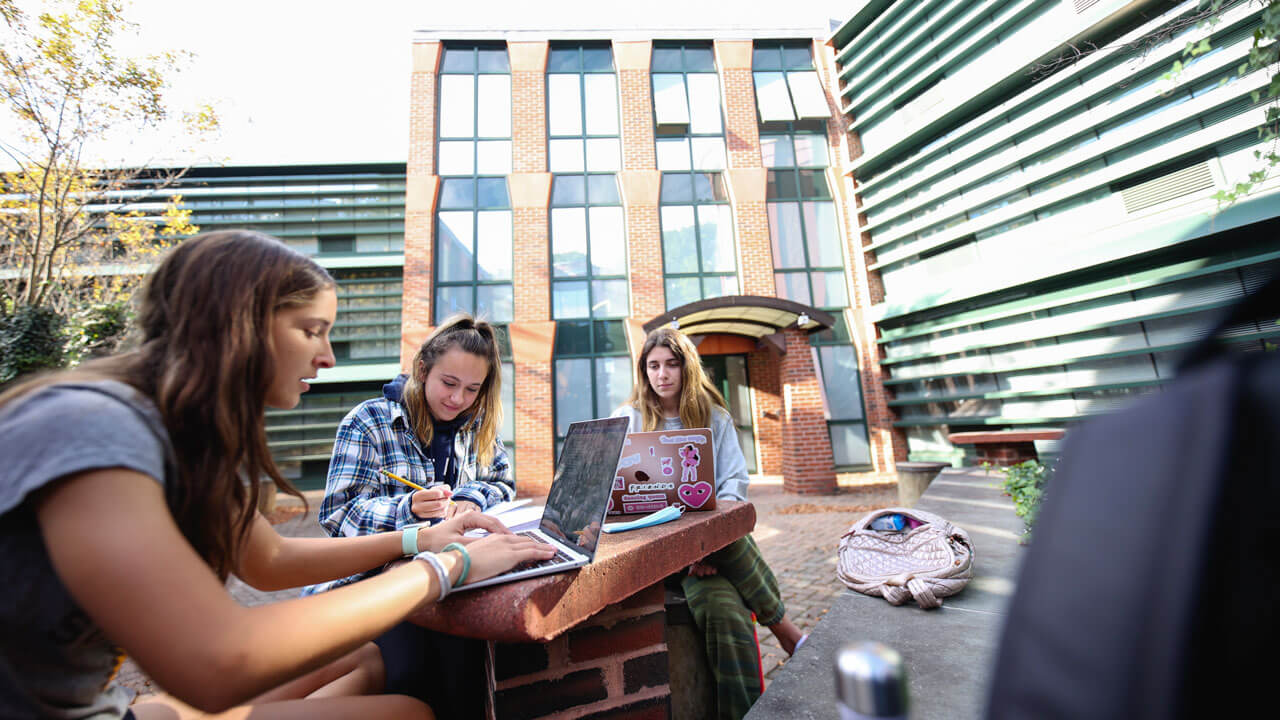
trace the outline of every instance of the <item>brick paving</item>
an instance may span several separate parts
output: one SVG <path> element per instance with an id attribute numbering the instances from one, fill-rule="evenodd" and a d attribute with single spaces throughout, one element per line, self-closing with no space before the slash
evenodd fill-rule
<path id="1" fill-rule="evenodd" d="M 810 632 L 830 608 L 832 599 L 845 588 L 836 577 L 836 551 L 840 538 L 846 529 L 866 511 L 897 504 L 896 483 L 840 487 L 840 494 L 830 496 L 796 495 L 783 492 L 780 482 L 764 479 L 751 483 L 750 498 L 757 510 L 757 523 L 753 536 L 777 578 L 787 610 L 787 617 L 805 632 Z M 759 628 L 759 636 L 766 686 L 773 673 L 785 664 L 787 655 L 767 629 Z"/>
<path id="2" fill-rule="evenodd" d="M 779 478 L 753 478 L 749 497 L 756 506 L 757 522 L 753 536 L 777 578 L 787 607 L 787 617 L 805 632 L 809 632 L 829 609 L 832 598 L 844 588 L 835 576 L 837 544 L 845 529 L 865 511 L 897 503 L 896 484 L 841 486 L 839 494 L 826 496 L 784 494 Z M 319 493 L 308 493 L 313 512 L 285 521 L 275 527 L 284 536 L 322 537 L 323 532 L 315 520 L 314 510 L 321 500 Z M 295 590 L 259 592 L 233 578 L 227 586 L 233 596 L 246 607 L 297 596 Z M 760 645 L 766 681 L 785 661 L 787 656 L 770 632 L 760 627 Z M 119 682 L 142 694 L 158 691 L 147 676 L 131 661 L 127 661 L 120 671 Z"/>

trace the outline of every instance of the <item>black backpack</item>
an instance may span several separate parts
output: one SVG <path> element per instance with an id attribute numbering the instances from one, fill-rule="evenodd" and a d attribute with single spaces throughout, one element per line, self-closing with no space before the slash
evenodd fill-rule
<path id="1" fill-rule="evenodd" d="M 1280 276 L 1233 307 L 1210 336 L 1189 351 L 1176 378 L 1159 393 L 1117 413 L 1086 421 L 1068 434 L 1062 458 L 1047 493 L 1007 617 L 988 701 L 989 718 L 1137 718 L 1230 717 L 1276 706 L 1271 686 L 1280 627 L 1280 407 L 1280 352 L 1230 353 L 1218 339 L 1222 331 L 1248 321 L 1270 328 L 1280 314 Z"/>

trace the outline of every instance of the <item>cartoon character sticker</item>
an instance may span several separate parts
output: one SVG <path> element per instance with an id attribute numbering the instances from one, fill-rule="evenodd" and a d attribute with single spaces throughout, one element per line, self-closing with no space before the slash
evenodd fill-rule
<path id="1" fill-rule="evenodd" d="M 670 476 L 674 475 L 673 462 L 673 458 L 669 457 L 661 457 L 660 460 L 661 473 L 665 476 Z"/>
<path id="2" fill-rule="evenodd" d="M 688 444 L 678 449 L 678 453 L 682 460 L 682 466 L 681 483 L 693 483 L 696 479 L 696 469 L 700 462 L 700 455 L 697 448 L 692 444 Z"/>

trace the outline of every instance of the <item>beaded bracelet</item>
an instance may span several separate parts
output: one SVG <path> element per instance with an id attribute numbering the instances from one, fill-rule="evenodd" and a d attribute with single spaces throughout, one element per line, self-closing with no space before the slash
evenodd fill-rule
<path id="1" fill-rule="evenodd" d="M 446 598 L 450 592 L 451 588 L 447 571 L 442 562 L 434 553 L 427 551 L 423 551 L 414 556 L 414 560 L 422 560 L 430 565 L 435 570 L 440 588 L 440 593 L 436 601 L 439 602 Z"/>
<path id="2" fill-rule="evenodd" d="M 469 572 L 471 565 L 471 559 L 468 551 L 462 544 L 455 542 L 447 545 L 443 548 L 442 552 L 452 551 L 457 550 L 462 558 L 463 564 L 463 568 L 459 577 L 453 587 L 457 587 L 463 584 Z"/>

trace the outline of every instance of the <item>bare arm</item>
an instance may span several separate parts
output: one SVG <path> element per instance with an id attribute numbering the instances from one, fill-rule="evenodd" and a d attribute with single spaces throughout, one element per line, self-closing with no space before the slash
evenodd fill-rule
<path id="1" fill-rule="evenodd" d="M 260 513 L 256 518 L 249 540 L 241 556 L 236 575 L 249 585 L 261 590 L 274 590 L 324 582 L 366 571 L 402 557 L 401 532 L 397 531 L 352 537 L 320 538 L 282 538 Z M 472 518 L 453 523 L 420 528 L 418 535 L 418 550 L 438 551 L 451 542 L 469 543 L 473 539 L 462 537 L 461 532 L 478 526 L 492 533 L 511 534 L 495 517 L 478 515 Z"/>
<path id="2" fill-rule="evenodd" d="M 114 469 L 81 473 L 56 482 L 37 501 L 38 522 L 56 572 L 73 597 L 106 634 L 122 646 L 160 684 L 178 698 L 209 712 L 225 709 L 339 657 L 392 626 L 416 608 L 440 595 L 437 580 L 427 564 L 414 561 L 365 581 L 324 594 L 250 608 L 241 607 L 179 532 L 164 502 L 161 485 L 136 472 Z M 544 558 L 546 553 L 521 545 L 519 536 L 495 535 L 485 539 L 486 552 L 475 547 L 472 572 L 496 572 L 524 559 Z M 454 580 L 460 572 L 458 555 L 449 552 L 440 556 Z M 352 555 L 371 551 L 362 547 Z"/>

